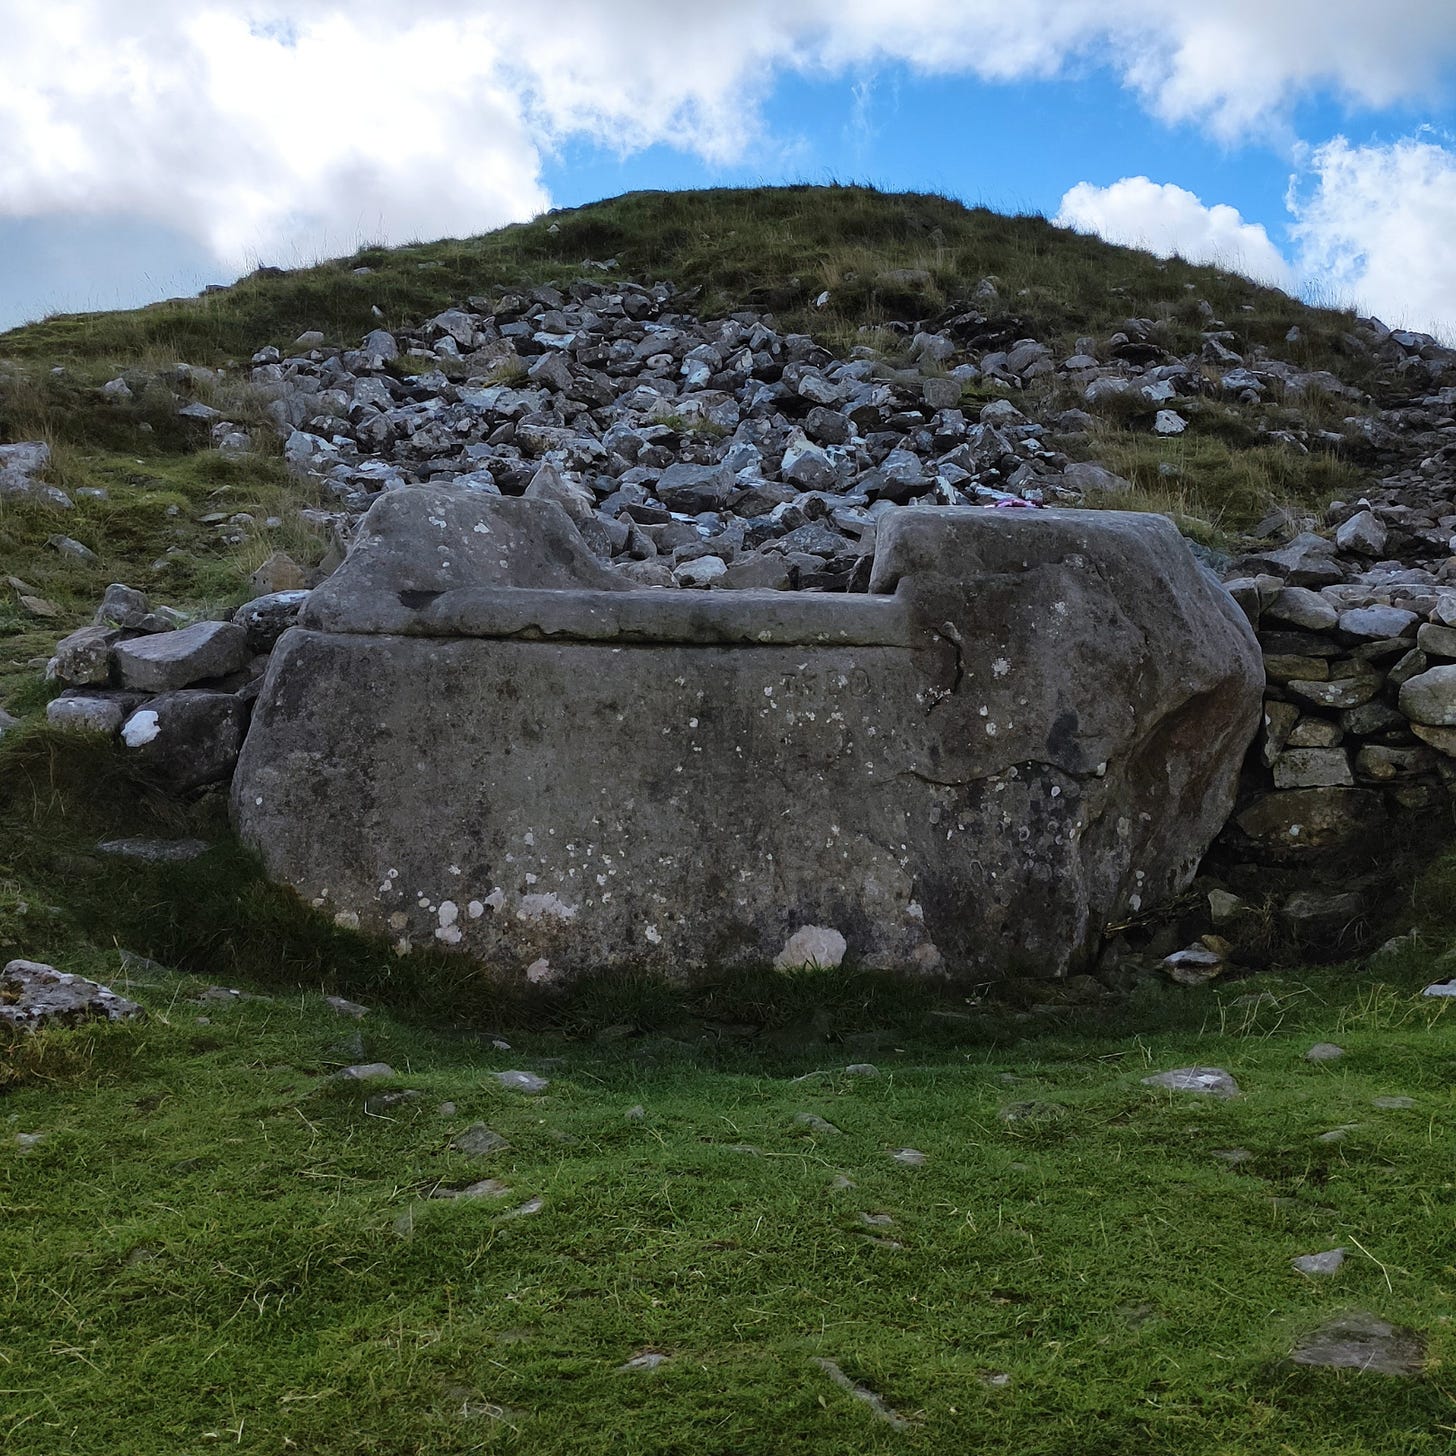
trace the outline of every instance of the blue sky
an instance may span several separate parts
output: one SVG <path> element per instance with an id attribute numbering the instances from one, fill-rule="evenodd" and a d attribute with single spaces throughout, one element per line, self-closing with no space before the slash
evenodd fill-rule
<path id="1" fill-rule="evenodd" d="M 292 266 L 371 242 L 459 235 L 634 188 L 834 180 L 938 191 L 1005 211 L 1035 211 L 1111 238 L 1240 266 L 1297 291 L 1350 300 L 1398 324 L 1456 332 L 1456 8 L 1446 0 L 1224 0 L 1196 14 L 1138 0 L 792 0 L 751 0 L 701 11 L 666 0 L 556 0 L 549 25 L 503 0 L 350 0 L 135 0 L 125 9 L 100 0 L 0 1 L 0 328 L 51 311 L 130 305 L 228 280 L 260 261 Z"/>

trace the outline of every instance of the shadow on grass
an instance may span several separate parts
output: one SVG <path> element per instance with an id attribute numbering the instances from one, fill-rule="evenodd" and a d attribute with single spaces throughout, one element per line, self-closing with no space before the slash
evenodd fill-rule
<path id="1" fill-rule="evenodd" d="M 1038 1037 L 1112 1038 L 1193 1029 L 1229 1020 L 1228 1002 L 1151 980 L 1120 996 L 1100 995 L 1087 982 L 921 983 L 861 969 L 809 969 L 788 973 L 758 966 L 678 981 L 648 973 L 579 978 L 567 989 L 536 987 L 465 958 L 427 949 L 402 958 L 383 940 L 343 929 L 264 877 L 259 859 L 232 837 L 220 792 L 182 805 L 137 771 L 122 748 L 100 737 L 58 732 L 37 724 L 13 731 L 0 746 L 0 870 L 8 891 L 0 900 L 0 949 L 100 974 L 119 948 L 206 980 L 276 989 L 304 987 L 345 995 L 465 1036 L 488 1029 L 540 1030 L 576 1040 L 678 1035 L 705 1048 L 781 1050 L 814 1044 L 906 1039 L 925 1049 L 1004 1045 Z M 212 846 L 201 858 L 182 864 L 145 864 L 96 853 L 102 839 L 141 835 L 201 837 Z M 1429 870 L 1415 899 L 1443 944 L 1456 935 L 1455 856 Z M 1411 980 L 1429 970 L 1430 949 L 1412 941 L 1409 956 L 1395 956 L 1387 970 Z M 1349 984 L 1349 970 L 1318 973 Z"/>

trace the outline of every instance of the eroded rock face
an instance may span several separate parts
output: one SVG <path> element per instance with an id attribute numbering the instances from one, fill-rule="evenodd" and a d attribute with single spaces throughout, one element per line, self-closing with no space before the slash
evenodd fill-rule
<path id="1" fill-rule="evenodd" d="M 236 823 L 276 877 L 342 922 L 391 935 L 403 948 L 448 945 L 538 982 L 588 971 L 650 966 L 670 971 L 776 961 L 807 926 L 844 937 L 844 963 L 981 976 L 1063 974 L 1094 952 L 1106 924 L 1184 887 L 1231 806 L 1238 766 L 1257 725 L 1262 671 L 1248 622 L 1163 518 L 1107 513 L 905 509 L 882 522 L 870 594 L 838 597 L 751 590 L 700 595 L 632 588 L 593 559 L 557 503 L 424 488 L 386 495 L 371 511 L 345 565 L 314 594 L 274 654 L 233 786 Z"/>

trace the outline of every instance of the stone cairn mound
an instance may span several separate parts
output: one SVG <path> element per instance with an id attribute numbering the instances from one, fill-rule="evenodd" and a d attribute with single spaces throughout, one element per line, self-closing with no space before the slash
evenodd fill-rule
<path id="1" fill-rule="evenodd" d="M 1166 954 L 1193 936 L 1191 978 L 1217 973 L 1232 942 L 1274 922 L 1300 945 L 1348 952 L 1379 908 L 1393 827 L 1422 832 L 1448 809 L 1456 765 L 1456 356 L 1429 338 L 1362 319 L 1345 343 L 1379 380 L 1386 408 L 1335 377 L 1249 349 L 1209 309 L 1200 351 L 1178 359 L 1159 346 L 1154 320 L 1130 319 L 1107 339 L 1083 338 L 1062 358 L 1004 311 L 989 279 L 967 305 L 899 329 L 909 365 L 895 369 L 867 346 L 843 358 L 753 312 L 701 320 L 670 287 L 599 281 L 473 299 L 411 330 L 371 332 L 357 349 L 326 348 L 314 332 L 287 358 L 271 347 L 253 356 L 250 373 L 295 472 L 318 480 L 337 506 L 305 514 L 336 533 L 336 565 L 363 513 L 382 493 L 422 485 L 558 501 L 599 561 L 641 589 L 865 592 L 883 514 L 909 504 L 1021 509 L 1080 505 L 1128 483 L 1084 455 L 1092 415 L 1063 405 L 1073 390 L 1091 410 L 1123 396 L 1162 435 L 1182 432 L 1186 401 L 1318 403 L 1320 418 L 1344 410 L 1342 429 L 1270 430 L 1268 440 L 1296 451 L 1334 447 L 1373 469 L 1367 497 L 1332 506 L 1323 522 L 1280 514 L 1258 528 L 1259 548 L 1233 561 L 1203 552 L 1258 631 L 1269 675 L 1264 729 L 1249 758 L 1242 797 L 1191 912 L 1130 937 L 1140 954 Z M 288 569 L 260 578 L 265 593 L 223 622 L 184 624 L 128 587 L 111 587 L 93 625 L 60 642 L 49 671 L 65 690 L 50 706 L 51 722 L 117 734 L 179 792 L 229 780 L 268 655 L 315 583 Z M 242 457 L 262 442 L 207 410 L 215 447 Z M 965 411 L 967 388 L 1006 395 Z M 1035 382 L 1061 381 L 1061 391 L 1027 390 Z"/>

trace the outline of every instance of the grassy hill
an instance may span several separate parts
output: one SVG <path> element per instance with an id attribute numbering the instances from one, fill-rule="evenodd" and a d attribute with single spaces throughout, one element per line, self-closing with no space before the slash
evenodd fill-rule
<path id="1" fill-rule="evenodd" d="M 1450 1450 L 1450 1003 L 1418 996 L 1455 932 L 1456 868 L 1439 863 L 1416 888 L 1409 917 L 1426 935 L 1372 965 L 1186 989 L 1154 980 L 1117 999 L 1093 984 L 1012 987 L 1002 1006 L 847 974 L 766 975 L 683 990 L 649 982 L 582 987 L 570 1001 L 499 985 L 443 955 L 404 959 L 305 910 L 232 842 L 217 794 L 185 805 L 155 793 L 118 751 L 43 727 L 45 656 L 117 580 L 187 613 L 210 614 L 251 597 L 248 575 L 277 549 L 316 563 L 330 542 L 300 511 L 326 503 L 274 453 L 225 459 L 178 406 L 195 400 L 266 432 L 263 408 L 241 387 L 253 352 L 314 329 L 339 346 L 514 286 L 591 279 L 671 280 L 697 314 L 763 310 L 839 352 L 867 343 L 897 364 L 909 322 L 943 316 L 993 278 L 1002 328 L 1060 351 L 1144 317 L 1170 352 L 1194 353 L 1213 318 L 1240 340 L 1380 396 L 1389 385 L 1341 312 L 1317 309 L 1242 278 L 929 196 L 804 187 L 624 196 L 471 239 L 381 249 L 128 312 L 55 317 L 0 336 L 0 443 L 44 439 L 72 511 L 0 496 L 0 706 L 28 721 L 0 741 L 0 960 L 34 957 L 113 985 L 146 1005 L 147 1021 L 0 1039 L 0 1254 L 13 1277 L 0 1309 L 0 1449 L 23 1453 L 234 1449 L 325 1453 L 1006 1451 L 1045 1456 L 1202 1451 L 1382 1456 Z M 1356 452 L 1271 446 L 1265 426 L 1339 424 L 1337 407 L 1212 403 L 1176 442 L 1105 416 L 1090 447 L 1190 530 L 1220 540 L 1282 500 L 1310 509 L 1364 480 Z M 1290 1365 L 1293 1342 L 1354 1305 L 1428 1338 L 1424 1376 L 1374 1377 Z M 144 864 L 99 856 L 100 839 L 185 833 L 214 845 L 190 864 Z M 1245 1094 L 1226 1102 L 1149 1089 L 1147 1073 L 1212 1062 L 1233 1070 Z M 523 1098 L 495 1077 L 526 1066 L 550 1079 L 543 1097 Z M 1289 1262 L 1339 1246 L 1344 1272 L 1315 1280 Z M 395 1069 L 375 1083 L 339 1081 L 339 1068 L 376 1059 Z M 363 1022 L 340 1020 L 322 990 L 369 1003 Z M 487 1118 L 505 1146 L 471 1154 L 475 1121 Z M 1343 1060 L 1306 1061 L 1310 1043 L 1339 1040 Z"/>
<path id="2" fill-rule="evenodd" d="M 616 260 L 612 274 L 641 281 L 663 279 L 702 291 L 701 313 L 747 308 L 774 312 L 784 324 L 833 344 L 864 326 L 932 314 L 990 275 L 1039 339 L 1069 344 L 1078 334 L 1112 331 L 1127 317 L 1165 318 L 1172 328 L 1174 347 L 1193 345 L 1203 321 L 1190 293 L 1239 326 L 1250 343 L 1281 347 L 1294 324 L 1306 335 L 1299 362 L 1321 368 L 1350 362 L 1340 342 L 1354 321 L 1349 313 L 1314 308 L 1234 273 L 1153 256 L 1054 226 L 1039 216 L 1007 216 L 933 195 L 880 193 L 863 187 L 795 187 L 634 193 L 571 210 L 561 210 L 472 239 L 360 250 L 351 256 L 283 274 L 267 268 L 202 298 L 170 301 L 130 312 L 60 316 L 0 335 L 0 356 L 73 364 L 164 355 L 206 365 L 248 355 L 265 344 L 285 346 L 304 328 L 319 328 L 332 340 L 352 340 L 378 324 L 377 306 L 388 326 L 417 321 L 467 297 L 526 282 L 559 284 L 582 276 L 582 262 Z M 832 297 L 822 309 L 813 303 L 826 289 Z M 928 273 L 927 281 L 905 278 L 906 271 Z"/>

